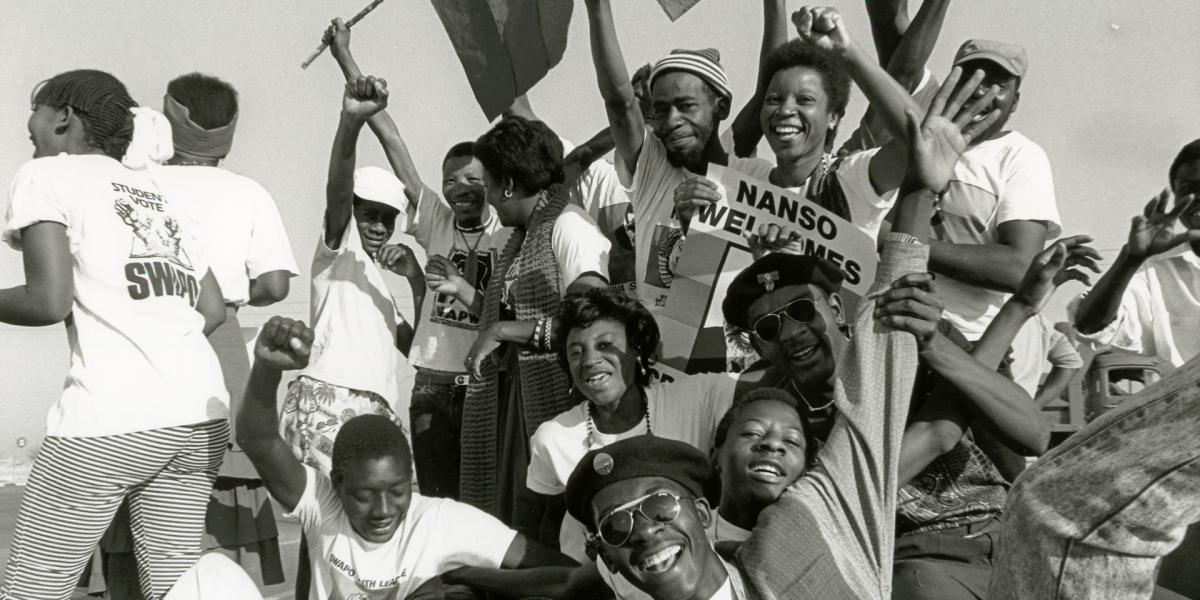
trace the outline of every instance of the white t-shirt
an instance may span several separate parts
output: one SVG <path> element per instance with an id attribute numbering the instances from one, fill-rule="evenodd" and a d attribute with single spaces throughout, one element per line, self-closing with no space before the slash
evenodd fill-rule
<path id="1" fill-rule="evenodd" d="M 446 571 L 465 566 L 498 569 L 517 534 L 497 519 L 471 506 L 448 499 L 424 497 L 413 493 L 406 516 L 389 541 L 381 543 L 366 542 L 354 532 L 329 479 L 306 466 L 307 482 L 303 495 L 290 515 L 299 519 L 308 541 L 313 577 L 310 600 L 342 599 L 373 600 L 402 600 L 424 583 Z"/>
<path id="2" fill-rule="evenodd" d="M 1186 244 L 1176 249 L 1150 259 L 1134 274 L 1122 298 L 1116 317 L 1108 326 L 1092 334 L 1077 333 L 1079 339 L 1094 349 L 1110 346 L 1147 356 L 1157 357 L 1164 373 L 1179 367 L 1200 353 L 1200 258 Z M 1085 291 L 1071 302 L 1068 309 L 1072 322 Z"/>
<path id="3" fill-rule="evenodd" d="M 250 301 L 249 285 L 251 280 L 267 272 L 285 271 L 294 277 L 299 272 L 279 212 L 271 195 L 253 179 L 217 167 L 203 166 L 160 166 L 147 171 L 167 196 L 188 214 L 202 243 L 212 271 L 220 286 L 226 303 L 242 306 Z"/>
<path id="4" fill-rule="evenodd" d="M 597 227 L 594 221 L 577 205 L 567 204 L 556 220 L 551 233 L 551 244 L 559 274 L 561 283 L 561 291 L 564 296 L 568 286 L 585 273 L 595 273 L 607 278 L 609 243 Z M 503 297 L 508 300 L 512 285 L 519 277 L 515 260 L 503 278 Z"/>
<path id="5" fill-rule="evenodd" d="M 439 195 L 422 191 L 415 214 L 411 214 L 406 233 L 413 236 L 428 256 L 437 255 L 445 256 L 458 267 L 464 278 L 474 275 L 474 281 L 467 281 L 480 293 L 484 293 L 498 263 L 498 257 L 512 230 L 501 226 L 490 206 L 485 209 L 487 218 L 480 229 L 469 231 L 456 227 L 453 211 Z M 467 307 L 451 296 L 430 291 L 426 295 L 420 309 L 421 314 L 408 359 L 414 367 L 449 372 L 463 372 L 463 359 L 478 335 L 478 317 L 471 314 Z"/>
<path id="6" fill-rule="evenodd" d="M 397 368 L 401 356 L 396 347 L 397 310 L 378 266 L 363 248 L 355 219 L 351 216 L 337 250 L 329 249 L 322 233 L 313 259 L 310 301 L 314 341 L 309 365 L 300 374 L 334 385 L 379 394 L 395 411 L 400 395 Z"/>
<path id="7" fill-rule="evenodd" d="M 1041 147 L 1018 132 L 1011 131 L 998 138 L 981 142 L 967 149 L 954 168 L 954 175 L 941 202 L 934 231 L 937 240 L 959 244 L 999 244 L 998 225 L 1017 220 L 1040 221 L 1048 226 L 1047 240 L 1053 240 L 1061 230 L 1050 165 L 1047 156 Z M 939 294 L 945 305 L 945 317 L 971 341 L 978 340 L 1007 297 L 1004 293 L 987 289 L 949 277 L 938 279 Z"/>
<path id="8" fill-rule="evenodd" d="M 1028 392 L 1031 398 L 1035 398 L 1041 381 L 1041 375 L 1053 368 L 1080 369 L 1084 364 L 1082 359 L 1068 338 L 1060 332 L 1041 314 L 1037 314 L 1022 327 L 1015 337 L 1012 343 L 1013 358 L 1012 371 L 1013 380 Z"/>
<path id="9" fill-rule="evenodd" d="M 684 376 L 670 383 L 653 382 L 645 389 L 651 432 L 658 437 L 686 442 L 707 454 L 711 449 L 716 427 L 733 401 L 737 378 L 734 374 L 718 373 Z M 575 467 L 588 451 L 587 441 L 588 402 L 585 401 L 540 425 L 530 440 L 530 462 L 527 472 L 526 486 L 535 493 L 552 496 L 565 493 L 566 483 Z M 560 532 L 560 548 L 563 553 L 581 562 L 586 561 L 584 526 L 568 514 L 564 516 Z M 608 434 L 596 431 L 593 448 L 603 447 L 620 440 L 648 433 L 643 421 L 624 433 Z"/>
<path id="10" fill-rule="evenodd" d="M 841 158 L 835 171 L 837 179 L 844 194 L 851 213 L 849 220 L 861 231 L 875 239 L 887 214 L 895 203 L 896 195 L 894 191 L 881 195 L 877 194 L 870 180 L 870 164 L 879 149 L 874 148 L 869 150 L 853 153 Z M 730 168 L 763 181 L 769 181 L 769 174 L 776 166 L 773 162 L 758 158 L 732 162 Z M 805 198 L 811 181 L 810 177 L 799 187 L 788 188 L 791 192 Z"/>
<path id="11" fill-rule="evenodd" d="M 129 170 L 107 155 L 60 155 L 25 162 L 14 177 L 4 228 L 4 240 L 20 250 L 21 229 L 42 221 L 65 224 L 72 258 L 74 295 L 71 315 L 66 324 L 72 356 L 62 397 L 49 410 L 46 435 L 69 437 L 101 436 L 198 423 L 228 417 L 228 397 L 216 357 L 203 332 L 204 318 L 195 308 L 208 267 L 203 252 L 175 206 L 143 172 Z"/>
<path id="12" fill-rule="evenodd" d="M 665 307 L 683 237 L 679 222 L 674 213 L 674 193 L 678 184 L 697 175 L 684 168 L 671 165 L 667 158 L 666 148 L 648 127 L 632 178 L 622 167 L 617 169 L 622 184 L 628 193 L 633 207 L 636 292 L 643 305 L 655 316 Z M 734 159 L 730 160 L 729 168 L 740 170 L 743 163 L 753 159 Z"/>
<path id="13" fill-rule="evenodd" d="M 581 174 L 577 183 L 571 187 L 571 200 L 586 211 L 610 243 L 608 270 L 610 287 L 619 289 L 631 298 L 637 299 L 635 265 L 633 211 L 629 195 L 621 185 L 615 167 L 608 160 L 597 160 Z"/>

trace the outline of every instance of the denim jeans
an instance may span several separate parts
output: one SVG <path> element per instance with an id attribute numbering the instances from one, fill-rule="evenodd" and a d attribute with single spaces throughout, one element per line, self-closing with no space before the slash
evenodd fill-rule
<path id="1" fill-rule="evenodd" d="M 410 407 L 413 453 L 420 493 L 425 496 L 457 499 L 459 495 L 460 442 L 462 411 L 466 390 L 465 375 L 459 377 L 456 384 L 456 376 L 419 371 L 415 377 Z"/>
<path id="2" fill-rule="evenodd" d="M 999 553 L 988 597 L 995 600 L 1118 599 L 1150 598 L 1154 591 L 1154 582 L 1160 559 L 1179 544 L 1188 525 L 1200 519 L 1200 356 L 1139 394 L 1129 397 L 1119 408 L 1095 420 L 1040 459 L 1017 479 L 1009 495 Z"/>

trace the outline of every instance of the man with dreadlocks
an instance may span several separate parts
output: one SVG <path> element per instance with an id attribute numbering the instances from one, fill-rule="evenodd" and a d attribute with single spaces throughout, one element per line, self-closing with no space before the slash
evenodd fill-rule
<path id="1" fill-rule="evenodd" d="M 3 227 L 3 239 L 24 253 L 26 284 L 0 291 L 0 322 L 39 327 L 66 321 L 72 359 L 61 399 L 49 410 L 46 438 L 35 460 L 22 500 L 0 592 L 0 599 L 68 599 L 89 556 L 123 499 L 128 497 L 142 591 L 148 598 L 161 598 L 200 555 L 206 505 L 229 437 L 228 400 L 217 359 L 205 336 L 225 319 L 220 288 L 172 201 L 145 174 L 125 168 L 120 161 L 133 135 L 135 105 L 122 83 L 106 72 L 83 70 L 58 74 L 35 89 L 28 126 L 35 149 L 34 159 L 17 170 Z"/>

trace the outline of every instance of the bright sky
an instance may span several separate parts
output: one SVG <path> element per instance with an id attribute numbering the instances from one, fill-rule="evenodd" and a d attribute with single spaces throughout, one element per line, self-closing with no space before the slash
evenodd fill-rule
<path id="1" fill-rule="evenodd" d="M 276 197 L 302 271 L 284 305 L 244 313 L 245 321 L 258 322 L 268 313 L 306 314 L 308 265 L 319 227 L 327 159 L 340 104 L 341 76 L 327 53 L 305 72 L 299 68 L 332 16 L 351 17 L 368 0 L 256 0 L 77 2 L 66 0 L 6 0 L 0 33 L 9 49 L 0 58 L 7 85 L 0 99 L 0 171 L 10 174 L 32 154 L 26 128 L 30 92 L 38 82 L 64 70 L 87 67 L 109 70 L 125 82 L 136 100 L 159 109 L 167 80 L 195 69 L 222 77 L 239 89 L 241 108 L 238 133 L 226 167 L 258 179 Z M 1181 145 L 1200 136 L 1200 76 L 1199 3 L 1192 0 L 1163 0 L 1151 3 L 1104 0 L 954 2 L 930 67 L 943 76 L 959 43 L 972 36 L 1022 43 L 1030 53 L 1030 68 L 1019 109 L 1009 124 L 1042 145 L 1050 155 L 1065 233 L 1092 233 L 1108 257 L 1122 243 L 1130 216 L 1165 182 L 1167 166 Z M 354 29 L 353 46 L 364 71 L 388 78 L 392 111 L 428 182 L 437 184 L 440 158 L 452 143 L 477 137 L 487 127 L 430 1 L 388 0 Z M 761 30 L 761 7 L 754 0 L 705 0 L 679 21 L 671 24 L 653 0 L 614 0 L 618 31 L 631 69 L 674 48 L 711 46 L 720 49 L 738 105 L 752 89 Z M 67 358 L 61 328 L 21 331 L 0 324 L 0 361 L 6 374 L 0 404 L 31 416 L 0 424 L 0 459 L 17 433 L 39 437 L 44 407 L 57 395 Z M 581 141 L 606 125 L 591 63 L 583 3 L 577 1 L 566 57 L 530 95 L 535 111 L 564 137 Z M 861 0 L 839 3 L 856 40 L 871 44 Z M 23 282 L 20 254 L 0 248 L 0 287 Z M 387 164 L 368 132 L 360 144 L 360 164 Z M 1065 302 L 1079 287 L 1059 292 L 1047 317 L 1061 320 Z M 864 107 L 857 90 L 849 112 L 855 121 Z"/>

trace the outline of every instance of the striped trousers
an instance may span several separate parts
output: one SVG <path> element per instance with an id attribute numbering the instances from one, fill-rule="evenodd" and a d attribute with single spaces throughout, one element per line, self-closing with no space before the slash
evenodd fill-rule
<path id="1" fill-rule="evenodd" d="M 47 437 L 37 455 L 21 502 L 9 557 L 0 586 L 0 600 L 67 600 L 94 548 L 124 498 L 128 497 L 141 588 L 147 599 L 160 599 L 199 557 L 208 499 L 230 436 L 228 420 L 223 420 L 101 437 Z"/>

